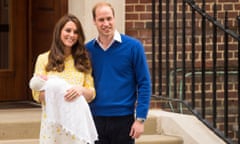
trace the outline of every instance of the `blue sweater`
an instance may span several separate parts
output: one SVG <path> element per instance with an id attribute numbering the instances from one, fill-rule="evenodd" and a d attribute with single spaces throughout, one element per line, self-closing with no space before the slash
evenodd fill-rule
<path id="1" fill-rule="evenodd" d="M 94 101 L 90 103 L 90 107 L 92 112 L 94 116 L 122 116 L 127 115 L 134 114 L 136 107 L 136 117 L 141 118 L 146 118 L 148 111 L 150 102 L 151 90 L 151 84 L 150 75 L 144 52 L 144 49 L 140 41 L 126 35 L 121 34 L 121 38 L 122 42 L 115 41 L 108 50 L 104 51 L 99 45 L 95 39 L 87 43 L 86 46 L 90 54 L 93 70 L 93 74 L 96 92 L 96 97 Z"/>

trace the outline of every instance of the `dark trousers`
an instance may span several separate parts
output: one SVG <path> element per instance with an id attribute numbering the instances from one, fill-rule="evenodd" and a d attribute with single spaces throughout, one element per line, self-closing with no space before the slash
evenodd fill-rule
<path id="1" fill-rule="evenodd" d="M 99 137 L 99 140 L 94 143 L 96 144 L 134 144 L 134 139 L 132 139 L 129 135 L 131 127 L 134 121 L 134 117 L 133 115 L 129 115 L 127 116 L 107 117 L 97 116 L 93 117 L 95 122 L 96 127 L 98 132 Z"/>

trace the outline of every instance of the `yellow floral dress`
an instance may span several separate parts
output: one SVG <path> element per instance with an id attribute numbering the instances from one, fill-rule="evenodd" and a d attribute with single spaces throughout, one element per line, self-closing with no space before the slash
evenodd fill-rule
<path id="1" fill-rule="evenodd" d="M 47 52 L 38 56 L 35 66 L 35 67 L 34 75 L 37 74 L 49 76 L 57 76 L 63 79 L 67 82 L 72 85 L 80 85 L 82 86 L 93 90 L 95 96 L 95 92 L 93 80 L 91 74 L 87 74 L 80 72 L 75 69 L 74 64 L 73 58 L 72 56 L 68 56 L 65 60 L 65 68 L 63 72 L 56 72 L 50 71 L 52 72 L 46 72 L 45 67 L 47 63 L 48 59 L 48 52 Z M 53 125 L 49 124 L 46 120 L 47 117 L 44 104 L 42 104 L 42 116 L 41 120 L 40 137 L 40 144 L 83 144 L 87 143 L 79 139 L 74 135 L 72 135 L 69 133 L 63 130 L 61 125 Z M 33 90 L 32 93 L 35 101 L 39 101 L 39 92 Z"/>

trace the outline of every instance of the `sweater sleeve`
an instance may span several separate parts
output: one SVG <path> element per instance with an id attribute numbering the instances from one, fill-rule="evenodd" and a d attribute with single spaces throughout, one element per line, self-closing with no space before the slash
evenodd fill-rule
<path id="1" fill-rule="evenodd" d="M 137 98 L 136 117 L 138 118 L 142 118 L 146 119 L 150 103 L 151 93 L 151 85 L 150 74 L 146 58 L 144 51 L 144 48 L 140 41 L 137 41 L 134 48 L 133 57 L 133 63 L 135 71 L 135 76 L 137 83 Z"/>
<path id="2" fill-rule="evenodd" d="M 41 54 L 43 55 L 39 55 L 36 61 L 35 66 L 34 75 L 46 75 L 45 66 L 46 66 L 47 60 L 48 58 L 46 54 Z M 39 102 L 39 96 L 40 92 L 35 90 L 32 90 L 32 94 L 33 98 L 36 102 Z"/>
<path id="3" fill-rule="evenodd" d="M 94 82 L 93 78 L 91 74 L 85 74 L 85 76 L 83 86 L 86 88 L 93 90 L 93 96 L 90 101 L 87 102 L 90 102 L 95 99 L 96 93 L 94 86 Z"/>

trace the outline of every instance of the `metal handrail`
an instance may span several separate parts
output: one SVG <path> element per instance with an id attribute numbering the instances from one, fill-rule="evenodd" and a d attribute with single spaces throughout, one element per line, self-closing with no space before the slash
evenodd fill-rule
<path id="1" fill-rule="evenodd" d="M 183 104 L 185 108 L 186 107 L 189 112 L 190 112 L 195 116 L 197 117 L 199 121 L 200 121 L 204 124 L 212 131 L 224 141 L 229 144 L 232 144 L 233 143 L 231 139 L 225 137 L 222 132 L 217 129 L 216 130 L 213 126 L 212 128 L 212 125 L 207 122 L 209 121 L 204 120 L 196 110 L 192 109 L 192 107 L 188 104 L 189 103 L 180 99 L 165 97 L 164 96 L 152 95 L 152 98 L 159 100 L 166 100 L 170 103 L 169 104 L 173 102 L 177 102 L 181 104 L 182 106 Z M 172 112 L 174 112 L 173 110 Z M 172 111 L 172 108 L 171 109 Z"/>

